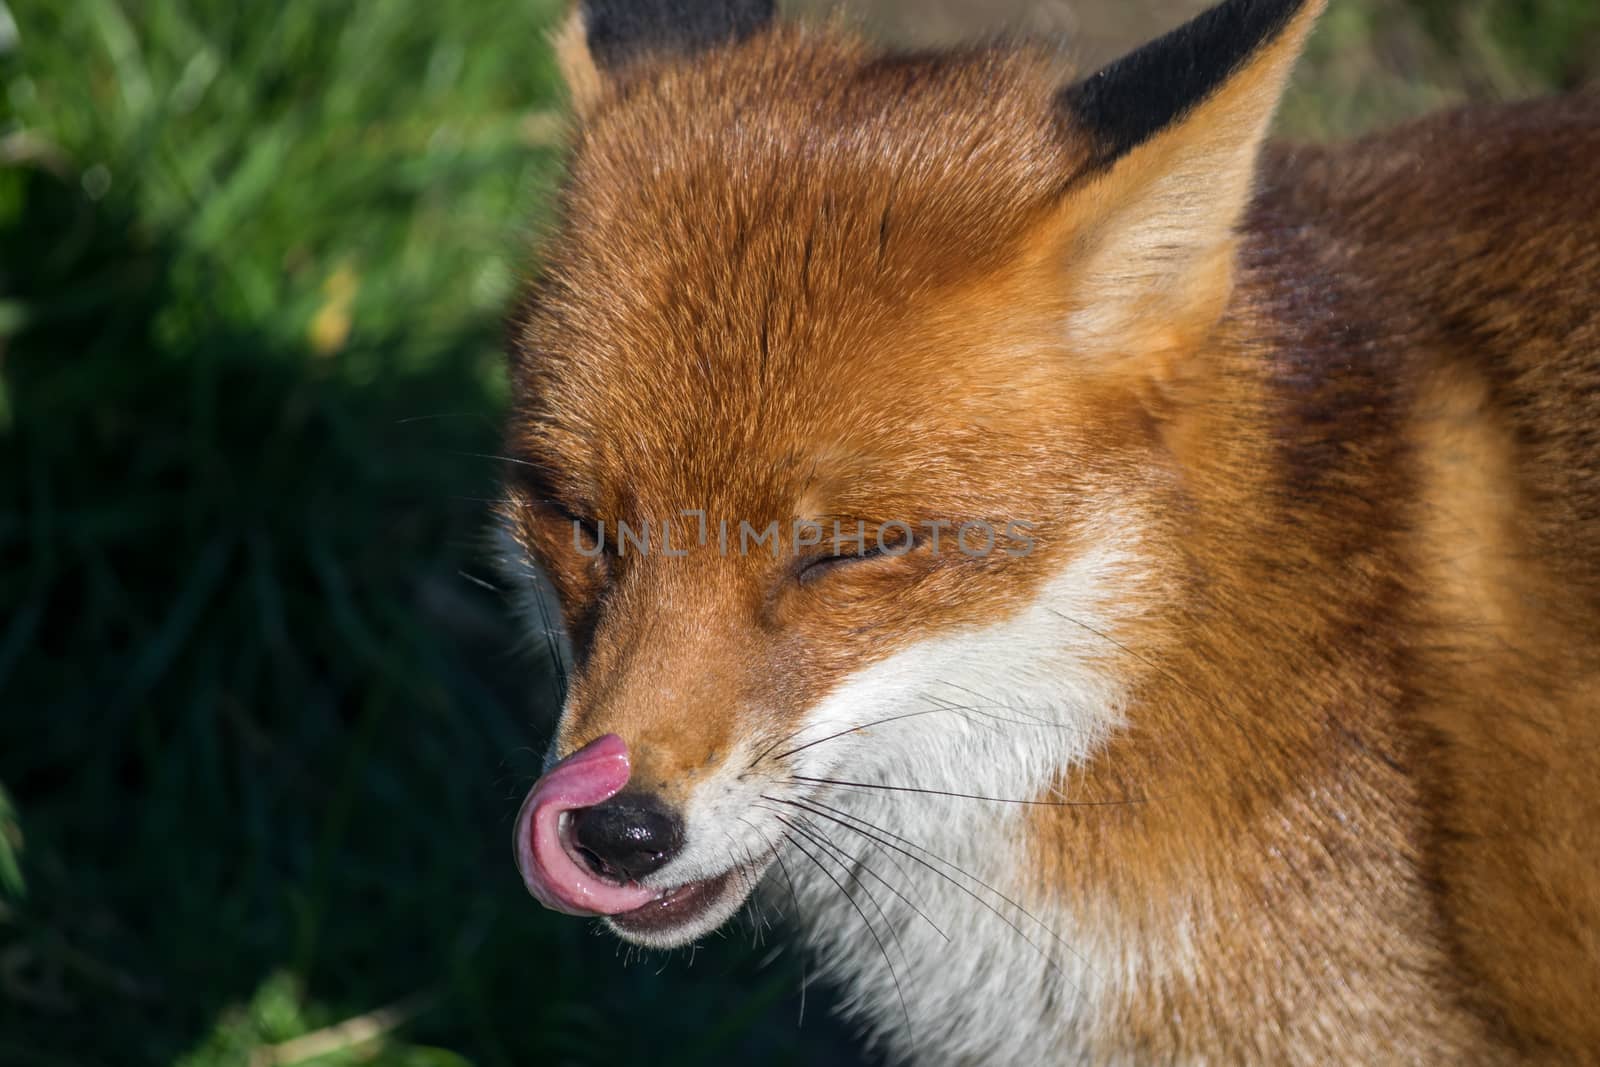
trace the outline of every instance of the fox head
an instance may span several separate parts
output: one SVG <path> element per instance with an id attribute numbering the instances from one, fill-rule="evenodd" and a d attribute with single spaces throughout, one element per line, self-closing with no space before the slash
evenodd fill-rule
<path id="1" fill-rule="evenodd" d="M 826 853 L 805 831 L 811 817 L 857 817 L 874 790 L 938 788 L 976 795 L 1038 797 L 1136 721 L 1135 681 L 1174 636 L 1165 609 L 1184 592 L 1183 501 L 1191 481 L 1208 478 L 1206 425 L 1232 384 L 1210 373 L 1205 353 L 1248 315 L 1234 292 L 1234 232 L 1249 199 L 1258 148 L 1320 0 L 1232 0 L 1094 75 L 1073 80 L 1049 51 L 1001 46 L 934 55 L 882 55 L 841 32 L 777 25 L 763 0 L 596 0 L 580 5 L 558 42 L 577 117 L 569 174 L 539 272 L 511 324 L 510 464 L 501 514 L 512 568 L 553 590 L 573 653 L 569 692 L 547 767 L 518 819 L 516 849 L 528 887 L 550 906 L 605 917 L 622 937 L 658 947 L 686 943 L 729 919 L 786 846 Z"/>

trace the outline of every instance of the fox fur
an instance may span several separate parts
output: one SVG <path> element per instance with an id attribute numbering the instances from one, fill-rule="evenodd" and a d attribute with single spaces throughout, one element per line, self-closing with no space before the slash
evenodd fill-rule
<path id="1" fill-rule="evenodd" d="M 503 522 L 510 566 L 555 594 L 575 661 L 552 760 L 612 732 L 627 741 L 634 782 L 684 812 L 687 846 L 647 884 L 665 888 L 734 871 L 739 885 L 681 929 L 617 932 L 647 945 L 684 944 L 733 916 L 751 892 L 787 918 L 844 990 L 847 1008 L 892 1057 L 923 1063 L 1600 1063 L 1600 100 L 1582 95 L 1442 114 L 1346 145 L 1268 144 L 1272 112 L 1322 0 L 1232 0 L 1101 72 L 1075 79 L 1049 48 L 1010 43 L 928 54 L 886 54 L 841 29 L 786 26 L 761 2 L 581 4 L 558 41 L 576 115 L 559 220 L 509 330 L 513 390 Z M 920 526 L 903 553 L 727 552 L 701 539 L 679 554 L 577 550 L 605 524 L 669 520 L 692 532 L 686 512 L 754 523 L 1028 522 L 1034 550 L 976 556 L 931 550 Z"/>

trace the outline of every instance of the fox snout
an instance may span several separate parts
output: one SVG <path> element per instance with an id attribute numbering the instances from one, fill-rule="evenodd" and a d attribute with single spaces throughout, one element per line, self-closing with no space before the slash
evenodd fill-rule
<path id="1" fill-rule="evenodd" d="M 709 877 L 695 877 L 699 866 L 688 851 L 688 816 L 679 804 L 635 778 L 628 744 L 618 734 L 605 734 L 555 763 L 534 785 L 525 800 L 515 826 L 513 848 L 525 886 L 544 906 L 569 914 L 606 918 L 616 930 L 644 943 L 676 943 L 686 927 L 694 933 L 721 923 L 744 900 L 744 890 L 765 867 L 765 861 L 752 858 L 749 870 L 737 864 Z M 675 863 L 694 872 L 663 885 Z"/>

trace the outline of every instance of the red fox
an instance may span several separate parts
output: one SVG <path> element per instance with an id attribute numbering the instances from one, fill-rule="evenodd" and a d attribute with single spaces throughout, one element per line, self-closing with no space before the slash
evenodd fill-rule
<path id="1" fill-rule="evenodd" d="M 516 823 L 515 858 L 533 895 L 643 946 L 683 946 L 733 918 L 754 895 L 791 918 L 862 1028 L 894 1058 L 930 1064 L 1600 1062 L 1600 100 L 1579 96 L 1442 115 L 1341 147 L 1265 144 L 1275 105 L 1323 0 L 1230 0 L 1086 79 L 1073 77 L 1047 48 L 1015 43 L 909 55 L 873 49 L 842 29 L 784 25 L 768 0 L 588 0 L 557 41 L 577 117 L 558 221 L 508 331 L 513 389 L 502 522 L 510 567 L 558 601 L 573 661 L 557 737 Z"/>

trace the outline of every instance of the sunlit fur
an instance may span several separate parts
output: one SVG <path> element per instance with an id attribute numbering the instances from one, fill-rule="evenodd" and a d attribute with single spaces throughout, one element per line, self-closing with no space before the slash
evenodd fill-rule
<path id="1" fill-rule="evenodd" d="M 627 741 L 634 779 L 685 816 L 685 851 L 645 881 L 663 889 L 737 870 L 725 897 L 693 923 L 634 939 L 657 947 L 688 943 L 729 919 L 760 879 L 761 909 L 791 921 L 867 1033 L 895 1055 L 927 1063 L 1595 1062 L 1600 1036 L 1600 474 L 1600 104 L 1582 97 L 1447 115 L 1339 148 L 1262 146 L 1275 105 L 1319 2 L 1237 0 L 1094 79 L 1076 82 L 1052 53 L 1020 44 L 914 56 L 882 55 L 842 31 L 766 24 L 765 3 L 730 0 L 721 37 L 714 2 L 697 6 L 692 33 L 650 39 L 663 14 L 609 23 L 604 50 L 589 50 L 581 10 L 559 39 L 577 115 L 560 216 L 509 332 L 514 396 L 502 529 L 509 570 L 557 599 L 573 666 L 552 760 L 608 732 Z M 594 523 L 693 522 L 683 508 L 736 522 L 1027 521 L 1034 551 L 973 559 L 929 547 L 806 571 L 804 552 L 609 554 L 578 551 Z"/>

